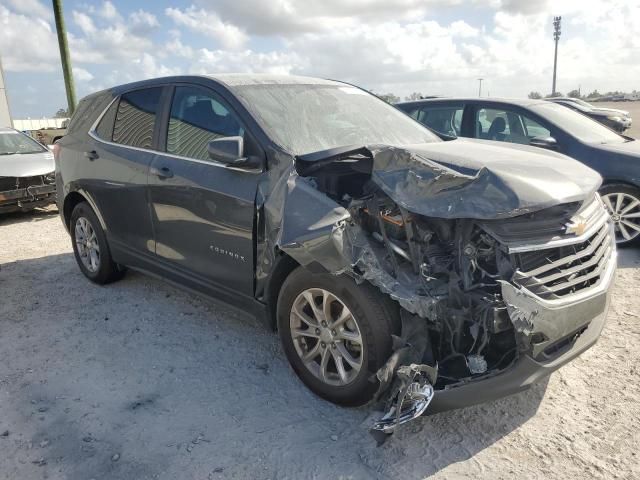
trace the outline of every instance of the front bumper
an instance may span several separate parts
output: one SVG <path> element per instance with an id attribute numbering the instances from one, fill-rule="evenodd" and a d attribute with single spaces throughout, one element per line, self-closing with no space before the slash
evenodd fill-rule
<path id="1" fill-rule="evenodd" d="M 534 357 L 530 354 L 522 355 L 512 366 L 493 376 L 481 378 L 461 384 L 446 387 L 441 390 L 436 390 L 434 397 L 426 413 L 431 414 L 452 409 L 461 408 L 497 399 L 526 390 L 534 384 L 577 357 L 594 345 L 597 341 L 605 324 L 610 302 L 616 263 L 615 252 L 610 261 L 610 265 L 601 282 L 587 297 L 580 298 L 575 301 L 553 309 L 553 315 L 561 322 L 566 322 L 568 318 L 572 324 L 580 326 L 578 336 L 574 340 L 570 339 L 574 332 L 556 342 L 556 346 L 564 340 L 566 344 L 550 355 L 541 352 Z M 579 307 L 587 305 L 593 316 L 585 318 L 586 309 Z"/>
<path id="2" fill-rule="evenodd" d="M 53 184 L 31 186 L 15 190 L 4 191 L 0 192 L 0 213 L 5 213 L 30 210 L 34 208 L 45 206 L 55 202 L 56 186 Z"/>

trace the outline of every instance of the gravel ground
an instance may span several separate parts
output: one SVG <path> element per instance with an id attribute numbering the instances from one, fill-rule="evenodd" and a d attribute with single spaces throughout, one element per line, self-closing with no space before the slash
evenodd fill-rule
<path id="1" fill-rule="evenodd" d="M 182 479 L 419 478 L 460 479 L 640 478 L 640 397 L 638 388 L 640 351 L 640 253 L 631 249 L 621 252 L 613 305 L 602 338 L 595 347 L 530 391 L 488 404 L 422 418 L 402 429 L 379 449 L 367 432 L 372 416 L 368 408 L 352 409 L 338 408 L 312 395 L 291 372 L 275 336 L 252 319 L 227 307 L 179 291 L 157 280 L 130 271 L 123 281 L 102 288 L 87 282 L 76 266 L 68 238 L 54 210 L 48 213 L 19 214 L 0 219 L 0 479 Z"/>

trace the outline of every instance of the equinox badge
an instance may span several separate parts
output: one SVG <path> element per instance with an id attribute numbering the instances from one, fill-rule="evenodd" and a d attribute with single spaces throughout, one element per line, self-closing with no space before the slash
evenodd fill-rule
<path id="1" fill-rule="evenodd" d="M 237 253 L 214 245 L 209 245 L 209 249 L 213 252 L 220 255 L 226 256 L 235 260 L 241 261 L 242 262 L 246 262 L 245 257 Z"/>

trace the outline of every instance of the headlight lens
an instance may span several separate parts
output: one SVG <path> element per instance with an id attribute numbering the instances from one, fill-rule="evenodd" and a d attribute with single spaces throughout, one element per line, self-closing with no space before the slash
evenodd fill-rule
<path id="1" fill-rule="evenodd" d="M 607 119 L 617 122 L 621 122 L 621 118 L 618 116 L 613 115 L 611 116 L 607 116 Z"/>

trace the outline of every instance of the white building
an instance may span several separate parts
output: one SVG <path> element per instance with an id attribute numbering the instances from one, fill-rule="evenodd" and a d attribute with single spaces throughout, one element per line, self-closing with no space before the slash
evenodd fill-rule
<path id="1" fill-rule="evenodd" d="M 2 67 L 2 62 L 0 57 L 0 127 L 11 127 L 12 125 L 11 117 L 7 98 L 4 80 L 4 75 Z"/>

